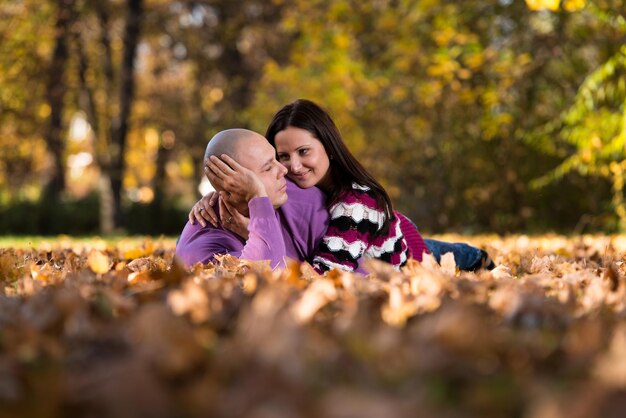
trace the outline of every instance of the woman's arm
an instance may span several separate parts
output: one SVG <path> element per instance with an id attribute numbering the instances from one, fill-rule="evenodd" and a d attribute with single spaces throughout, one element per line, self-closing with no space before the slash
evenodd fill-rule
<path id="1" fill-rule="evenodd" d="M 313 258 L 313 265 L 318 272 L 323 272 L 335 268 L 347 271 L 355 271 L 358 267 L 358 261 L 371 245 L 385 220 L 384 212 L 378 209 L 375 200 L 366 193 L 359 190 L 353 190 L 345 195 L 341 201 L 331 207 L 329 225 L 325 235 Z"/>
<path id="2" fill-rule="evenodd" d="M 406 240 L 411 256 L 416 260 L 421 262 L 424 253 L 430 253 L 428 246 L 419 232 L 415 224 L 408 218 L 400 212 L 395 211 L 395 216 L 399 219 L 402 232 Z"/>

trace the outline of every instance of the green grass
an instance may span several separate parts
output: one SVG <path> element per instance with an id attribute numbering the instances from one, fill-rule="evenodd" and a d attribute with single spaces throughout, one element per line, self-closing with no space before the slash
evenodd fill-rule
<path id="1" fill-rule="evenodd" d="M 78 244 L 90 244 L 96 242 L 103 242 L 108 246 L 115 246 L 121 242 L 141 244 L 147 240 L 151 240 L 155 243 L 162 242 L 167 245 L 174 245 L 176 241 L 177 237 L 169 236 L 126 236 L 122 235 L 112 236 L 77 236 L 60 235 L 56 236 L 0 236 L 0 248 L 39 248 L 43 245 L 51 245 L 67 243 Z"/>

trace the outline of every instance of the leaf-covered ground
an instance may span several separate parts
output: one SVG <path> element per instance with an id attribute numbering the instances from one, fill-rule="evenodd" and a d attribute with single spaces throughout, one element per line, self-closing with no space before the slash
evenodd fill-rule
<path id="1" fill-rule="evenodd" d="M 450 256 L 443 259 L 441 267 L 428 258 L 422 264 L 412 263 L 399 274 L 380 264 L 372 264 L 370 277 L 333 272 L 322 278 L 306 266 L 293 263 L 285 270 L 271 272 L 265 263 L 249 263 L 225 256 L 218 265 L 198 266 L 187 272 L 173 261 L 174 241 L 73 242 L 70 238 L 38 244 L 38 248 L 0 248 L 0 417 L 454 417 L 618 417 L 626 410 L 626 270 L 624 237 L 485 237 L 471 241 L 488 249 L 499 266 L 491 272 L 458 273 Z"/>

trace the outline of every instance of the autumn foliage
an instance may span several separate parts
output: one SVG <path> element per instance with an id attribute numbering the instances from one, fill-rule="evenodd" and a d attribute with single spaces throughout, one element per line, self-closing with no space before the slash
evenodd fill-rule
<path id="1" fill-rule="evenodd" d="M 221 129 L 247 127 L 263 134 L 275 112 L 298 97 L 314 100 L 330 112 L 350 150 L 385 188 L 398 209 L 429 231 L 498 232 L 593 231 L 626 231 L 626 198 L 624 194 L 626 135 L 624 120 L 626 92 L 626 0 L 374 0 L 192 0 L 7 0 L 0 2 L 0 204 L 0 234 L 112 234 L 121 227 L 128 233 L 179 234 L 187 210 L 198 198 L 206 142 Z"/>
<path id="2" fill-rule="evenodd" d="M 28 249 L 0 249 L 0 417 L 195 417 L 218 416 L 241 417 L 454 417 L 467 416 L 568 417 L 617 416 L 625 405 L 626 369 L 626 264 L 621 260 L 625 242 L 617 237 L 531 238 L 519 237 L 475 240 L 489 249 L 499 267 L 494 270 L 474 273 L 458 272 L 450 255 L 444 256 L 440 267 L 428 256 L 422 264 L 412 262 L 400 273 L 381 263 L 370 264 L 372 274 L 366 277 L 334 271 L 320 277 L 307 264 L 290 263 L 288 269 L 271 271 L 266 263 L 242 261 L 226 255 L 217 264 L 183 269 L 173 257 L 173 243 L 146 241 L 139 245 L 77 244 L 69 240 L 53 246 Z"/>

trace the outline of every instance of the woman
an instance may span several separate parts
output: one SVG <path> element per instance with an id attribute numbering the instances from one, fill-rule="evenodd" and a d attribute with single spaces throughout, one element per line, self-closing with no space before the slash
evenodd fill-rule
<path id="1" fill-rule="evenodd" d="M 287 176 L 301 188 L 317 186 L 326 193 L 330 216 L 329 227 L 313 262 L 315 268 L 323 272 L 333 267 L 353 272 L 358 266 L 358 261 L 362 256 L 384 260 L 399 269 L 411 255 L 419 261 L 427 247 L 416 229 L 394 211 L 388 194 L 351 153 L 346 146 L 339 131 L 329 115 L 315 103 L 307 100 L 297 100 L 278 111 L 270 123 L 265 136 L 277 151 L 277 158 L 288 170 Z"/>
<path id="2" fill-rule="evenodd" d="M 328 230 L 313 260 L 314 267 L 321 272 L 334 268 L 350 271 L 355 271 L 362 256 L 384 260 L 399 269 L 411 256 L 421 262 L 423 252 L 428 252 L 426 245 L 416 228 L 406 217 L 394 211 L 389 197 L 384 189 L 355 158 L 346 147 L 336 126 L 329 115 L 315 103 L 301 99 L 287 105 L 277 112 L 269 125 L 265 136 L 276 149 L 278 159 L 288 170 L 287 176 L 301 188 L 318 187 L 327 194 L 330 219 Z M 196 204 L 189 216 L 191 223 L 196 218 L 200 221 L 202 217 L 200 208 L 209 206 L 200 202 Z M 220 169 L 214 164 L 209 163 L 207 175 L 212 176 L 211 170 Z M 216 217 L 210 210 L 208 216 Z M 239 231 L 244 230 L 243 226 L 239 224 Z"/>

